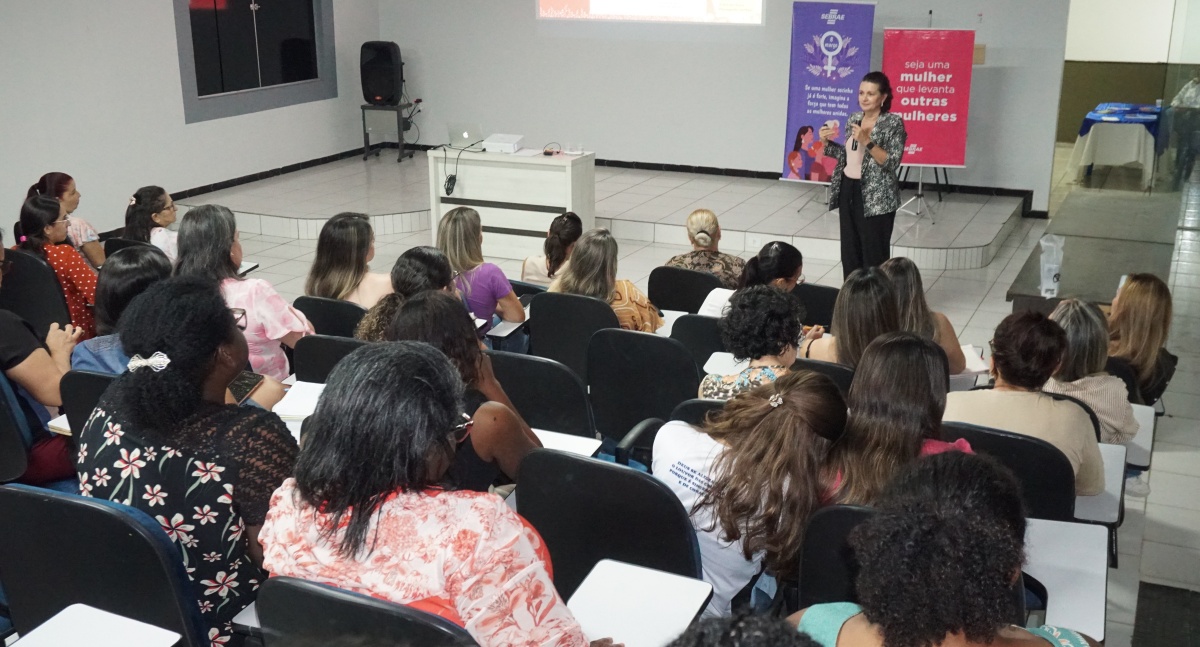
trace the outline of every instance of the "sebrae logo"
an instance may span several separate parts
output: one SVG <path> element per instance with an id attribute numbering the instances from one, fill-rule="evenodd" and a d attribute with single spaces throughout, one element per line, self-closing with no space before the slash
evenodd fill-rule
<path id="1" fill-rule="evenodd" d="M 923 151 L 923 147 L 922 147 L 915 143 L 908 143 L 904 150 L 905 154 L 914 154 Z"/>
<path id="2" fill-rule="evenodd" d="M 837 12 L 839 11 L 835 8 L 820 16 L 822 20 L 826 21 L 828 25 L 835 25 L 837 22 L 845 20 L 846 14 Z"/>

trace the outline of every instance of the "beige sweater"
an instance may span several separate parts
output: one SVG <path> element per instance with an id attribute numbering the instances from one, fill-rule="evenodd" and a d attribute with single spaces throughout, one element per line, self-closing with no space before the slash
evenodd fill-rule
<path id="1" fill-rule="evenodd" d="M 1042 389 L 1046 391 L 1071 396 L 1087 404 L 1096 414 L 1101 424 L 1101 441 L 1110 444 L 1123 444 L 1129 441 L 1137 434 L 1139 427 L 1128 399 L 1128 391 L 1122 379 L 1105 373 L 1088 376 L 1072 382 L 1061 382 L 1052 377 Z"/>
<path id="2" fill-rule="evenodd" d="M 976 391 L 954 392 L 948 394 L 944 420 L 969 423 L 1032 436 L 1047 441 L 1062 451 L 1075 471 L 1076 495 L 1094 495 L 1104 490 L 1104 466 L 1091 421 L 1085 412 L 1074 403 L 1056 400 L 1040 392 L 980 390 Z"/>

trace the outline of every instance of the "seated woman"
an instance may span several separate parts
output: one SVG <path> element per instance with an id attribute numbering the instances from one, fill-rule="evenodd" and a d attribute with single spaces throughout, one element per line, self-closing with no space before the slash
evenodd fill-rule
<path id="1" fill-rule="evenodd" d="M 1172 316 L 1172 297 L 1169 289 L 1163 281 L 1153 274 L 1130 274 L 1114 298 L 1109 318 L 1110 342 L 1108 350 L 1109 359 L 1106 370 L 1116 376 L 1131 375 L 1133 380 L 1127 384 L 1132 402 L 1153 405 L 1161 398 L 1176 369 L 1178 357 L 1167 351 L 1165 345 L 1169 335 Z"/>
<path id="2" fill-rule="evenodd" d="M 823 647 L 918 647 L 1097 647 L 1097 643 L 1073 631 L 1049 626 L 1028 629 L 1009 624 L 1017 612 L 1018 600 L 1013 591 L 1023 565 L 1026 522 L 1020 485 L 1010 472 L 990 458 L 951 452 L 919 460 L 889 484 L 877 502 L 878 511 L 850 533 L 850 543 L 860 567 L 855 582 L 860 604 L 846 602 L 818 604 L 792 615 L 789 620 Z"/>
<path id="3" fill-rule="evenodd" d="M 289 375 L 288 359 L 280 344 L 292 348 L 300 338 L 315 331 L 305 316 L 285 301 L 265 279 L 241 278 L 238 272 L 243 256 L 234 214 L 227 208 L 217 205 L 204 205 L 188 211 L 182 219 L 179 234 L 179 257 L 176 269 L 177 276 L 195 276 L 218 282 L 228 306 L 244 311 L 246 319 L 245 337 L 250 349 L 250 361 L 253 371 L 282 381 Z"/>
<path id="4" fill-rule="evenodd" d="M 945 351 L 949 364 L 949 370 L 952 375 L 962 373 L 966 367 L 966 360 L 953 326 L 947 317 L 940 312 L 930 310 L 927 303 L 920 271 L 912 260 L 904 257 L 898 257 L 887 260 L 879 267 L 891 282 L 897 299 L 901 330 L 912 332 L 935 342 Z"/>
<path id="5" fill-rule="evenodd" d="M 460 207 L 451 210 L 442 217 L 437 230 L 437 246 L 446 256 L 456 276 L 454 283 L 465 299 L 474 317 L 485 321 L 484 332 L 491 328 L 495 316 L 504 321 L 525 322 L 525 312 L 503 271 L 495 264 L 484 262 L 482 250 L 483 230 L 478 212 L 468 207 Z"/>
<path id="6" fill-rule="evenodd" d="M 666 647 L 820 647 L 806 635 L 797 631 L 783 619 L 768 615 L 736 614 L 729 617 L 707 618 L 694 623 L 677 638 Z"/>
<path id="7" fill-rule="evenodd" d="M 1055 373 L 1043 387 L 1043 391 L 1071 396 L 1088 405 L 1097 416 L 1101 425 L 1101 443 L 1125 444 L 1137 434 L 1139 427 L 1129 401 L 1127 388 L 1121 379 L 1105 372 L 1108 347 L 1108 328 L 1103 314 L 1096 306 L 1077 299 L 1068 299 L 1060 302 L 1050 316 L 1066 332 L 1067 352 Z"/>
<path id="8" fill-rule="evenodd" d="M 68 217 L 67 242 L 79 252 L 89 267 L 96 273 L 105 263 L 105 252 L 97 231 L 91 224 L 82 218 L 74 215 L 79 205 L 81 194 L 78 190 L 75 180 L 68 174 L 60 172 L 52 172 L 44 175 L 35 184 L 31 185 L 27 193 L 26 199 L 41 195 L 57 199 L 63 206 L 63 210 Z"/>
<path id="9" fill-rule="evenodd" d="M 483 352 L 475 331 L 474 323 L 458 299 L 442 291 L 426 291 L 416 295 L 402 304 L 386 334 L 387 341 L 411 340 L 429 343 L 451 359 L 466 387 L 465 397 L 466 411 L 474 422 L 470 431 L 458 439 L 458 447 L 448 474 L 459 489 L 486 492 L 502 472 L 509 480 L 516 481 L 521 460 L 534 448 L 542 445 L 517 412 L 492 371 L 490 358 Z"/>
<path id="10" fill-rule="evenodd" d="M 570 258 L 575 244 L 583 233 L 581 219 L 574 212 L 566 212 L 552 221 L 543 246 L 544 255 L 532 256 L 524 259 L 520 280 L 540 285 L 549 286 L 561 270 L 565 268 Z"/>
<path id="11" fill-rule="evenodd" d="M 82 339 L 89 339 L 95 335 L 95 325 L 92 311 L 89 306 L 95 302 L 97 274 L 87 264 L 82 256 L 68 241 L 67 234 L 69 219 L 65 210 L 65 204 L 52 197 L 37 195 L 26 200 L 22 207 L 19 222 L 21 231 L 20 242 L 15 248 L 35 255 L 45 260 L 53 269 L 68 308 L 71 324 L 82 331 Z"/>
<path id="12" fill-rule="evenodd" d="M 607 229 L 594 229 L 584 233 L 576 244 L 570 265 L 559 273 L 558 277 L 550 287 L 549 291 L 592 297 L 608 303 L 612 308 L 622 329 L 645 332 L 654 332 L 664 324 L 664 320 L 645 294 L 630 281 L 616 278 L 618 263 L 618 244 Z"/>
<path id="13" fill-rule="evenodd" d="M 898 472 L 921 456 L 952 450 L 971 452 L 970 444 L 962 439 L 950 444 L 942 441 L 941 425 L 949 384 L 947 362 L 944 352 L 931 340 L 905 331 L 882 334 L 868 346 L 857 369 L 847 400 L 849 414 L 842 440 L 831 449 L 825 472 L 831 498 L 839 504 L 872 505 L 884 488 Z"/>
<path id="14" fill-rule="evenodd" d="M 177 208 L 171 196 L 160 186 L 146 186 L 138 189 L 131 197 L 125 213 L 125 226 L 122 238 L 151 244 L 161 250 L 173 264 L 178 257 L 177 233 L 167 228 L 176 221 Z"/>
<path id="15" fill-rule="evenodd" d="M 713 274 L 721 281 L 722 287 L 735 290 L 739 285 L 746 263 L 739 257 L 717 251 L 721 235 L 721 231 L 716 215 L 708 209 L 697 209 L 690 214 L 686 222 L 688 237 L 693 247 L 693 251 L 675 256 L 666 262 L 664 266 L 681 268 Z"/>
<path id="16" fill-rule="evenodd" d="M 475 425 L 463 419 L 463 386 L 452 363 L 427 344 L 409 341 L 358 348 L 334 368 L 309 424 L 305 444 L 296 463 L 295 475 L 276 491 L 260 538 L 271 574 L 313 580 L 430 612 L 463 626 L 482 646 L 523 645 L 585 646 L 588 641 L 552 583 L 548 552 L 538 533 L 496 495 L 455 489 L 447 474 L 461 436 L 475 434 Z"/>
<path id="17" fill-rule="evenodd" d="M 718 323 L 724 348 L 739 362 L 748 361 L 746 368 L 733 375 L 710 374 L 704 377 L 699 388 L 699 397 L 726 400 L 740 393 L 775 380 L 789 372 L 796 358 L 797 341 L 802 333 L 802 309 L 798 299 L 792 294 L 762 284 L 735 292 L 724 315 Z"/>
<path id="18" fill-rule="evenodd" d="M 994 383 L 993 389 L 949 393 L 943 421 L 963 422 L 1027 435 L 1042 439 L 1061 450 L 1074 470 L 1076 495 L 1095 495 L 1104 489 L 1104 467 L 1091 419 L 1082 408 L 1073 402 L 1057 400 L 1041 392 L 1043 387 L 1063 360 L 1067 345 L 1066 334 L 1059 325 L 1042 314 L 1028 311 L 1009 315 L 996 328 L 992 342 L 991 373 Z"/>
<path id="19" fill-rule="evenodd" d="M 315 257 L 305 284 L 305 295 L 349 301 L 368 309 L 372 307 L 383 297 L 393 291 L 388 275 L 370 272 L 368 265 L 375 255 L 373 231 L 368 217 L 364 214 L 347 212 L 335 215 L 324 224 L 319 235 Z"/>
<path id="20" fill-rule="evenodd" d="M 6 309 L 0 309 L 0 369 L 16 392 L 20 412 L 14 412 L 23 417 L 31 436 L 26 472 L 17 481 L 33 485 L 45 485 L 73 477 L 73 447 L 68 437 L 50 433 L 46 424 L 51 418 L 45 407 L 58 407 L 63 404 L 59 385 L 63 375 L 70 370 L 71 352 L 82 336 L 82 331 L 69 324 L 63 328 L 51 323 L 43 343 L 27 321 Z M 8 261 L 4 258 L 3 235 L 0 231 L 0 285 L 8 269 Z"/>
<path id="21" fill-rule="evenodd" d="M 77 469 L 82 495 L 126 503 L 154 517 L 179 548 L 213 644 L 230 639 L 232 617 L 254 600 L 257 587 L 265 576 L 258 536 L 273 491 L 290 475 L 299 448 L 279 416 L 261 409 L 224 404 L 226 388 L 245 368 L 249 353 L 238 316 L 227 307 L 216 283 L 197 277 L 177 277 L 160 281 L 135 298 L 120 321 L 119 332 L 126 351 L 132 355 L 128 368 L 105 393 L 80 434 Z"/>
<path id="22" fill-rule="evenodd" d="M 835 302 L 831 324 L 837 335 L 826 335 L 806 340 L 801 347 L 801 355 L 806 358 L 842 364 L 854 370 L 867 346 L 882 334 L 900 331 L 899 309 L 891 282 L 879 268 L 869 267 L 852 272 L 841 288 Z"/>
<path id="23" fill-rule="evenodd" d="M 741 276 L 735 288 L 752 287 L 758 285 L 769 285 L 785 292 L 791 292 L 798 284 L 803 282 L 803 257 L 799 250 L 788 243 L 780 241 L 772 241 L 764 246 L 757 255 L 746 262 Z M 711 291 L 698 311 L 698 314 L 715 317 L 721 317 L 733 293 L 733 289 L 717 288 Z"/>
<path id="24" fill-rule="evenodd" d="M 172 268 L 167 256 L 155 246 L 132 246 L 118 251 L 109 257 L 98 278 L 94 311 L 98 336 L 78 344 L 71 355 L 71 368 L 117 375 L 126 371 L 129 359 L 122 346 L 117 330 L 119 318 L 133 299 L 155 283 L 171 276 Z"/>
<path id="25" fill-rule="evenodd" d="M 367 341 L 384 341 L 387 328 L 406 299 L 426 290 L 439 290 L 454 294 L 453 275 L 445 255 L 435 247 L 420 246 L 404 251 L 394 264 L 390 274 L 392 292 L 381 298 L 364 316 L 355 331 L 355 338 Z"/>
<path id="26" fill-rule="evenodd" d="M 689 512 L 698 536 L 704 580 L 713 585 L 713 595 L 704 615 L 730 615 L 732 599 L 763 569 L 776 576 L 796 572 L 803 534 L 809 518 L 821 504 L 820 468 L 831 445 L 840 437 L 846 420 L 846 406 L 837 387 L 828 377 L 803 370 L 735 396 L 699 429 L 675 420 L 661 427 L 654 441 L 652 474 L 671 489 Z"/>

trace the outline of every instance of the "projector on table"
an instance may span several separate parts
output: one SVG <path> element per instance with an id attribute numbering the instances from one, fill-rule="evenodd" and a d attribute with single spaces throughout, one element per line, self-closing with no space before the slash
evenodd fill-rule
<path id="1" fill-rule="evenodd" d="M 483 141 L 484 152 L 514 153 L 521 149 L 522 145 L 523 136 L 519 135 L 503 134 L 493 134 Z"/>

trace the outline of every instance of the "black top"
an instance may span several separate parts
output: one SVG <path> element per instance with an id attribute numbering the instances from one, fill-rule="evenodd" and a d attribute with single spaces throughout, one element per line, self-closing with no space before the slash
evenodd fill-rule
<path id="1" fill-rule="evenodd" d="M 233 405 L 204 404 L 166 438 L 152 432 L 136 429 L 127 417 L 117 410 L 125 395 L 120 379 L 107 391 L 80 433 L 77 470 L 82 495 L 112 500 L 137 508 L 153 517 L 179 547 L 203 616 L 218 637 L 232 637 L 231 618 L 255 599 L 256 590 L 267 574 L 250 560 L 244 529 L 264 523 L 272 493 L 292 472 L 299 447 L 276 413 Z"/>
<path id="2" fill-rule="evenodd" d="M 24 319 L 8 310 L 0 309 L 0 370 L 6 374 L 24 361 L 37 350 L 44 348 L 31 326 Z M 30 396 L 14 382 L 9 380 L 18 396 L 19 403 L 31 433 L 36 437 L 44 426 L 35 409 Z"/>
<path id="3" fill-rule="evenodd" d="M 449 472 L 451 481 L 457 489 L 486 492 L 501 474 L 499 467 L 493 463 L 489 463 L 480 458 L 474 449 L 470 433 L 458 444 L 454 461 Z M 481 392 L 473 388 L 468 388 L 464 394 L 464 403 L 467 414 L 473 416 L 481 406 L 489 401 Z"/>
<path id="4" fill-rule="evenodd" d="M 1127 359 L 1109 356 L 1106 366 L 1106 371 L 1120 378 L 1125 382 L 1130 394 L 1130 402 L 1153 406 L 1162 397 L 1177 368 L 1178 357 L 1161 347 L 1154 368 L 1149 378 L 1144 381 L 1137 380 L 1137 372 Z M 1140 399 L 1136 401 L 1133 399 L 1135 391 L 1140 394 Z"/>

